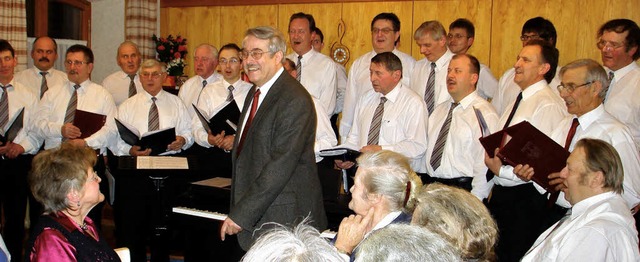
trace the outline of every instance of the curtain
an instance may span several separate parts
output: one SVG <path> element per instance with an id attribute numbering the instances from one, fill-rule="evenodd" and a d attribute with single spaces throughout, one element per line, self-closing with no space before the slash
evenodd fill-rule
<path id="1" fill-rule="evenodd" d="M 26 13 L 25 0 L 0 0 L 0 39 L 4 39 L 10 42 L 15 51 L 15 54 L 18 59 L 18 65 L 15 70 L 20 71 L 27 68 L 27 61 L 29 57 L 27 54 L 27 30 Z"/>
<path id="2" fill-rule="evenodd" d="M 157 0 L 127 0 L 125 10 L 125 38 L 137 44 L 142 55 L 143 59 L 150 59 L 155 58 L 155 44 L 151 39 L 152 35 L 156 33 L 157 21 L 157 14 L 158 4 Z"/>

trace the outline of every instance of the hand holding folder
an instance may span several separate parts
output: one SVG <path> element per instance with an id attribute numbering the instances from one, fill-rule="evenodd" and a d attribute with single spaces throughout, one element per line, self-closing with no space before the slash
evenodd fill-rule
<path id="1" fill-rule="evenodd" d="M 223 131 L 225 131 L 225 135 L 231 135 L 236 134 L 237 130 L 237 125 L 240 115 L 240 111 L 234 99 L 230 101 L 227 101 L 219 106 L 213 110 L 213 115 L 210 119 L 204 112 L 194 105 L 192 105 L 195 111 L 205 130 L 213 135 L 219 134 Z"/>
<path id="2" fill-rule="evenodd" d="M 344 162 L 348 161 L 350 162 L 354 162 L 355 164 L 357 157 L 361 156 L 361 152 L 347 148 L 346 148 L 338 147 L 340 148 L 336 148 L 321 150 L 319 155 L 322 157 L 327 158 L 334 160 L 340 160 Z"/>
<path id="3" fill-rule="evenodd" d="M 549 185 L 548 175 L 562 170 L 565 166 L 570 153 L 557 143 L 526 121 L 524 121 L 504 129 L 488 136 L 479 138 L 488 155 L 492 157 L 495 149 L 499 148 L 497 155 L 503 162 L 514 167 L 519 164 L 523 165 L 527 164 L 535 170 L 532 180 L 549 192 L 556 192 L 554 186 Z"/>
<path id="4" fill-rule="evenodd" d="M 161 154 L 167 151 L 167 146 L 176 140 L 175 128 L 170 128 L 148 132 L 142 135 L 139 132 L 136 128 L 117 119 L 115 119 L 116 125 L 118 129 L 121 139 L 131 146 L 140 146 L 142 151 L 148 148 L 152 149 L 151 154 L 153 156 Z"/>
<path id="5" fill-rule="evenodd" d="M 73 125 L 80 129 L 81 134 L 79 139 L 83 139 L 89 137 L 94 134 L 98 131 L 105 125 L 106 121 L 106 115 L 99 114 L 85 111 L 81 110 L 76 110 L 74 118 Z"/>

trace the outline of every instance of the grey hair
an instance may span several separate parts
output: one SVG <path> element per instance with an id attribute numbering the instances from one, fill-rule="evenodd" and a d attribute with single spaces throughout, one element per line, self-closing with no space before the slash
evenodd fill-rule
<path id="1" fill-rule="evenodd" d="M 218 53 L 218 49 L 212 45 L 210 44 L 205 43 L 198 45 L 194 50 L 194 55 L 196 50 L 200 48 L 206 48 L 213 57 L 215 59 L 217 59 L 219 54 Z"/>
<path id="2" fill-rule="evenodd" d="M 379 194 L 388 200 L 389 208 L 390 211 L 402 211 L 411 214 L 415 206 L 415 197 L 423 182 L 411 168 L 408 159 L 404 156 L 396 152 L 385 150 L 375 152 L 362 154 L 357 160 L 358 166 L 358 171 L 362 176 L 362 180 L 366 193 Z"/>
<path id="3" fill-rule="evenodd" d="M 161 72 L 166 73 L 166 65 L 154 59 L 148 59 L 143 62 L 142 63 L 139 70 L 141 71 L 144 69 L 153 67 L 158 66 L 161 68 Z"/>
<path id="4" fill-rule="evenodd" d="M 430 33 L 432 39 L 438 41 L 442 39 L 444 37 L 446 41 L 446 30 L 442 24 L 439 21 L 433 20 L 429 21 L 427 21 L 423 23 L 415 30 L 414 35 L 414 40 L 417 40 L 427 33 Z"/>
<path id="5" fill-rule="evenodd" d="M 399 224 L 392 224 L 375 231 L 362 241 L 357 250 L 355 261 L 358 262 L 368 261 L 391 262 L 424 261 L 440 261 L 445 262 L 462 261 L 455 248 L 446 240 L 437 234 L 433 233 L 426 229 L 415 225 Z"/>
<path id="6" fill-rule="evenodd" d="M 586 79 L 583 80 L 586 82 L 596 81 L 602 83 L 602 88 L 598 94 L 600 98 L 604 100 L 610 83 L 606 72 L 600 64 L 594 60 L 590 59 L 580 59 L 571 62 L 561 68 L 560 73 L 561 79 L 568 70 L 575 69 L 585 67 L 587 71 Z"/>
<path id="7" fill-rule="evenodd" d="M 268 50 L 271 54 L 271 58 L 276 52 L 282 52 L 282 59 L 281 63 L 284 62 L 286 51 L 286 42 L 284 37 L 282 33 L 278 30 L 272 27 L 268 26 L 261 26 L 259 27 L 251 28 L 246 31 L 245 36 L 243 40 L 243 49 L 245 46 L 245 42 L 248 36 L 253 36 L 259 39 L 265 40 L 269 40 Z"/>
<path id="8" fill-rule="evenodd" d="M 274 223 L 268 223 L 275 227 L 259 237 L 242 259 L 241 261 L 248 262 L 293 261 L 304 262 L 327 261 L 341 261 L 340 255 L 328 242 L 320 236 L 320 232 L 309 224 L 310 223 L 309 216 L 293 228 L 289 228 L 280 224 Z"/>
<path id="9" fill-rule="evenodd" d="M 475 259 L 479 261 L 495 261 L 494 247 L 498 236 L 497 226 L 484 204 L 476 197 L 466 190 L 437 183 L 426 185 L 417 196 L 417 206 L 412 219 L 412 224 L 418 225 L 438 234 L 449 242 L 460 251 L 460 255 L 465 259 Z"/>

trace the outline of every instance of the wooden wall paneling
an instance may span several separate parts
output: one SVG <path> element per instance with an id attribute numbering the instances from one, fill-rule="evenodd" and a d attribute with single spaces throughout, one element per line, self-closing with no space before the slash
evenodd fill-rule
<path id="1" fill-rule="evenodd" d="M 411 37 L 414 48 L 412 48 L 412 55 L 418 60 L 424 58 L 415 44 L 413 40 L 413 33 L 423 22 L 431 20 L 436 20 L 442 23 L 448 33 L 450 23 L 459 18 L 465 18 L 474 23 L 476 33 L 474 43 L 469 51 L 469 53 L 477 57 L 482 63 L 489 64 L 491 45 L 490 41 L 491 35 L 491 1 L 477 0 L 459 0 L 455 1 L 447 0 L 440 0 L 436 1 L 414 1 L 413 23 Z"/>
<path id="2" fill-rule="evenodd" d="M 200 7 L 184 8 L 185 15 L 182 24 L 182 28 L 173 28 L 173 34 L 180 34 L 188 40 L 187 44 L 189 52 L 187 56 L 187 66 L 184 73 L 190 76 L 194 76 L 193 57 L 195 54 L 195 48 L 201 44 L 206 43 L 211 44 L 219 49 L 220 45 L 220 7 L 211 6 L 209 7 Z"/>
<path id="3" fill-rule="evenodd" d="M 259 5 L 255 6 L 225 6 L 221 7 L 220 17 L 221 25 L 220 33 L 221 45 L 232 42 L 237 44 L 241 47 L 244 36 L 247 29 L 259 26 L 277 26 L 278 10 L 277 5 Z"/>
<path id="4" fill-rule="evenodd" d="M 391 12 L 396 14 L 399 18 L 401 22 L 401 28 L 400 41 L 398 49 L 403 52 L 411 54 L 411 50 L 414 45 L 413 40 L 413 31 L 412 27 L 413 21 L 413 2 L 408 1 L 390 2 L 385 1 L 383 2 L 371 2 L 343 3 L 342 16 L 346 26 L 346 33 L 342 42 L 350 49 L 350 59 L 347 65 L 348 70 L 355 59 L 366 53 L 372 51 L 371 40 L 371 21 L 377 14 L 385 12 Z"/>
<path id="5" fill-rule="evenodd" d="M 288 54 L 294 51 L 290 49 L 288 30 L 289 19 L 292 14 L 299 12 L 301 12 L 313 15 L 317 27 L 321 29 L 323 33 L 325 46 L 321 53 L 329 56 L 331 44 L 338 41 L 338 33 L 337 29 L 342 11 L 342 3 L 325 3 L 323 4 L 317 3 L 315 4 L 287 4 L 279 5 L 278 27 L 286 37 L 287 41 Z"/>

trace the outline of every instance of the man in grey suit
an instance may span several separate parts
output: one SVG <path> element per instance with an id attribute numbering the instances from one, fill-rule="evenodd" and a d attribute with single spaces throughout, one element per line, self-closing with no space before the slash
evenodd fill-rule
<path id="1" fill-rule="evenodd" d="M 232 154 L 233 170 L 230 213 L 222 225 L 220 234 L 222 239 L 227 235 L 238 234 L 239 245 L 247 251 L 255 239 L 274 225 L 269 224 L 262 226 L 266 222 L 274 222 L 291 225 L 307 216 L 313 220 L 312 226 L 323 230 L 327 223 L 322 201 L 321 188 L 317 173 L 313 149 L 315 140 L 316 115 L 311 97 L 301 84 L 284 71 L 282 65 L 286 51 L 286 44 L 282 33 L 271 27 L 258 27 L 247 30 L 243 43 L 242 59 L 245 71 L 254 86 L 249 92 L 245 101 Z"/>

